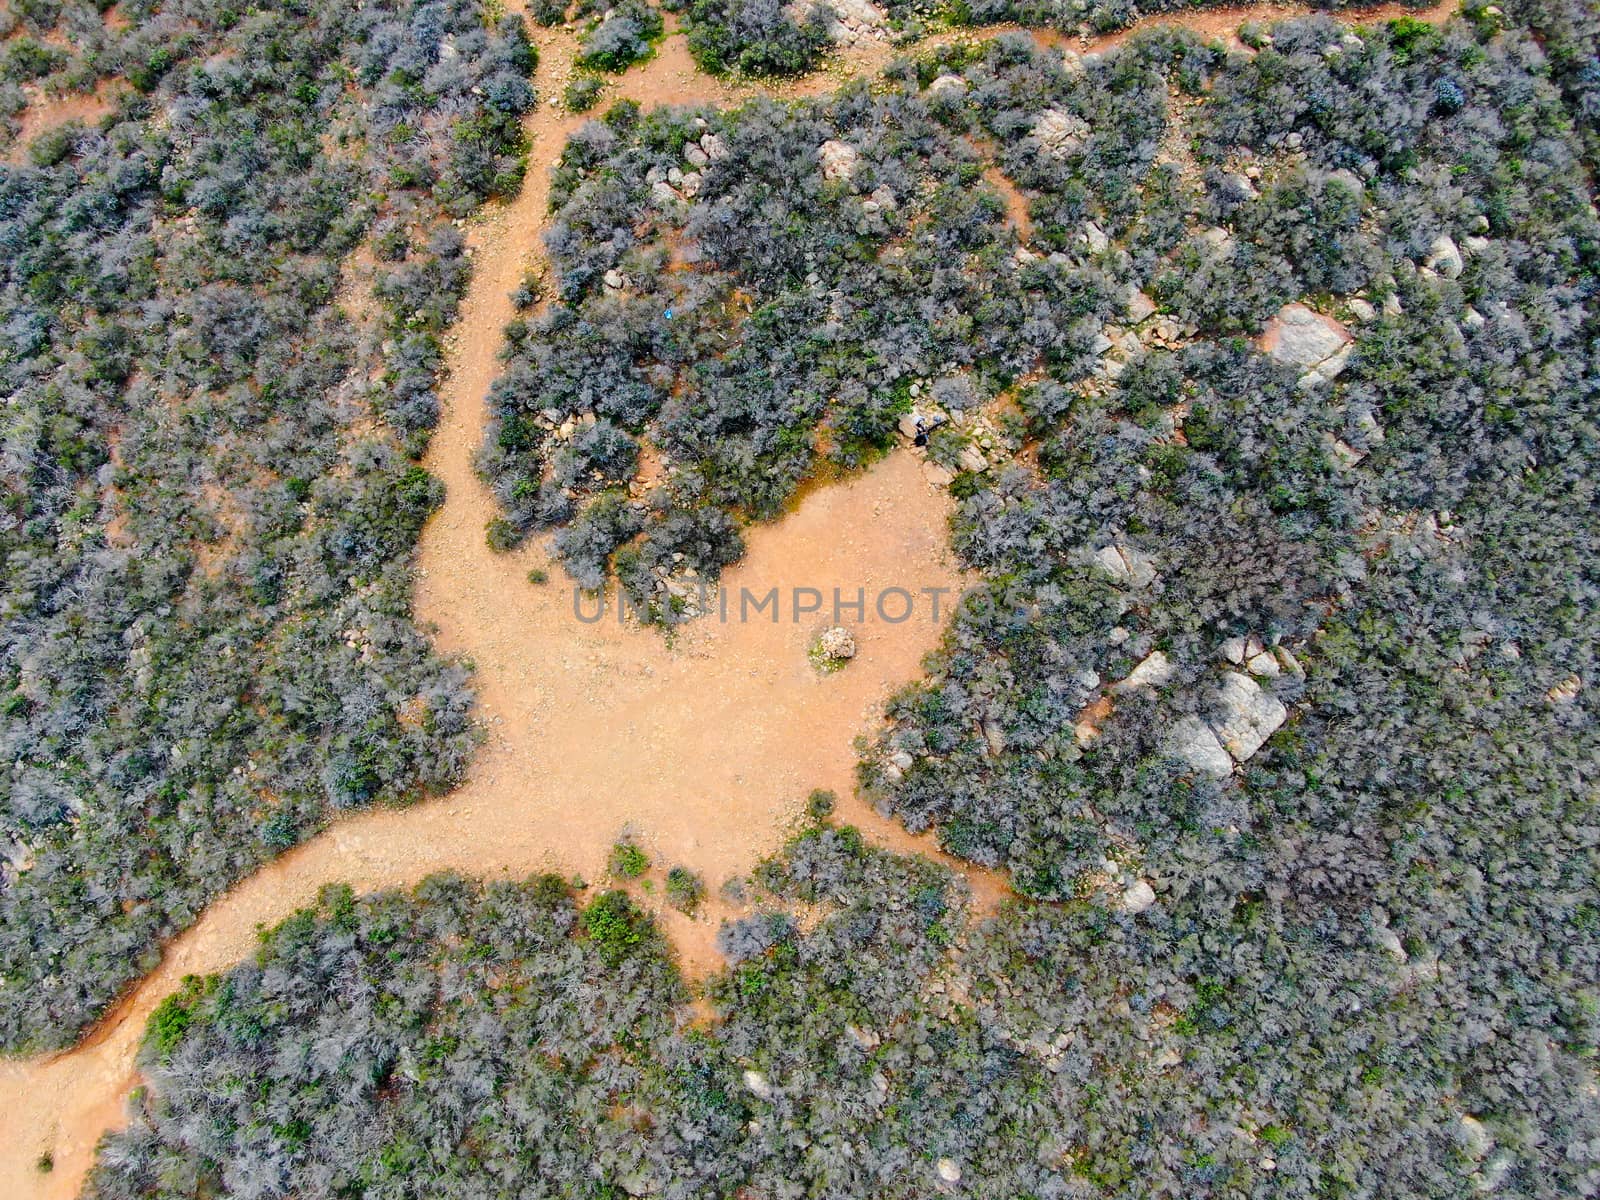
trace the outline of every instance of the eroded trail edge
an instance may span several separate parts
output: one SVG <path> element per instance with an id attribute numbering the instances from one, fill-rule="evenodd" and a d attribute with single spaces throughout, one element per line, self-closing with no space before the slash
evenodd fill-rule
<path id="1" fill-rule="evenodd" d="M 810 787 L 831 787 L 841 799 L 839 815 L 888 848 L 932 854 L 934 848 L 853 799 L 854 735 L 870 728 L 891 689 L 913 679 L 941 629 L 926 613 L 898 625 L 870 619 L 856 626 L 859 658 L 838 675 L 818 676 L 804 653 L 816 626 L 802 621 L 699 622 L 673 640 L 608 618 L 592 625 L 578 621 L 558 570 L 546 587 L 529 584 L 528 571 L 545 563 L 541 548 L 495 555 L 483 539 L 494 501 L 471 469 L 514 288 L 541 254 L 550 167 L 568 134 L 585 121 L 547 103 L 572 71 L 575 38 L 560 30 L 539 32 L 541 105 L 526 121 L 531 146 L 528 182 L 514 202 L 489 208 L 469 229 L 475 269 L 449 349 L 443 414 L 425 465 L 447 485 L 447 502 L 425 529 L 419 550 L 418 619 L 434 626 L 440 647 L 472 660 L 487 739 L 464 786 L 435 803 L 355 815 L 265 867 L 209 907 L 197 924 L 170 944 L 161 962 L 76 1049 L 52 1058 L 0 1063 L 0 1196 L 75 1196 L 102 1135 L 123 1123 L 125 1097 L 137 1081 L 135 1054 L 149 1014 L 189 974 L 222 971 L 249 953 L 259 927 L 278 922 L 334 881 L 365 890 L 409 884 L 445 868 L 486 877 L 521 877 L 545 868 L 598 880 L 611 842 L 627 826 L 659 865 L 688 865 L 714 886 L 778 848 Z M 913 457 L 899 453 L 849 483 L 817 490 L 783 522 L 749 531 L 749 554 L 724 577 L 727 590 L 862 589 L 959 589 L 963 581 L 947 548 L 948 495 L 927 482 Z M 733 85 L 699 73 L 674 32 L 651 61 L 614 81 L 607 96 L 641 102 L 733 104 L 759 94 L 785 98 L 825 92 L 849 78 L 876 74 L 901 50 L 870 40 L 842 50 L 827 70 L 780 86 Z M 693 921 L 667 908 L 661 917 L 691 974 L 711 967 L 717 909 Z M 1256 5 L 1155 21 L 1225 38 L 1243 21 L 1302 15 L 1304 8 Z M 985 908 L 1005 890 L 996 877 L 952 862 Z M 1133 30 L 1090 42 L 1041 33 L 1041 40 L 1105 50 Z M 1412 11 L 1389 7 L 1344 15 L 1367 22 Z M 988 29 L 945 35 L 945 40 L 990 36 Z M 55 1166 L 48 1174 L 34 1165 L 48 1151 Z"/>

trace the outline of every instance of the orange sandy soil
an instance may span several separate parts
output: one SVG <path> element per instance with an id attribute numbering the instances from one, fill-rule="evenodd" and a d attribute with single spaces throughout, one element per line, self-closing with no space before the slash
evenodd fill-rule
<path id="1" fill-rule="evenodd" d="M 541 105 L 526 122 L 532 142 L 528 183 L 515 201 L 489 209 L 469 229 L 475 272 L 450 349 L 443 417 L 426 463 L 448 488 L 445 506 L 427 525 L 419 549 L 418 617 L 435 626 L 439 647 L 472 660 L 487 739 L 465 784 L 439 801 L 351 816 L 242 881 L 169 945 L 161 963 L 73 1050 L 48 1058 L 0 1063 L 0 1195 L 12 1200 L 76 1195 L 101 1135 L 125 1122 L 124 1099 L 138 1080 L 134 1057 L 149 1013 L 187 974 L 222 971 L 250 953 L 257 931 L 311 902 L 324 884 L 345 881 L 361 891 L 409 884 L 444 868 L 487 877 L 523 877 L 546 868 L 601 881 L 608 848 L 626 827 L 660 869 L 680 863 L 701 872 L 712 890 L 779 847 L 813 786 L 837 791 L 840 817 L 891 850 L 944 856 L 853 797 L 854 736 L 876 727 L 887 694 L 915 677 L 940 633 L 922 596 L 914 619 L 900 624 L 850 618 L 860 653 L 844 670 L 822 677 L 806 661 L 807 644 L 828 618 L 695 622 L 672 639 L 615 620 L 585 625 L 573 616 L 573 592 L 558 569 L 542 587 L 527 582 L 529 568 L 548 565 L 540 547 L 496 556 L 483 540 L 494 503 L 471 469 L 514 287 L 537 260 L 548 197 L 547 172 L 567 135 L 583 121 L 547 104 L 572 72 L 574 38 L 564 31 L 539 31 Z M 961 587 L 947 548 L 948 496 L 928 484 L 911 454 L 899 452 L 850 482 L 814 490 L 790 517 L 749 531 L 747 557 L 723 579 L 736 613 L 738 592 L 803 587 L 854 589 Z M 759 93 L 791 96 L 826 91 L 844 77 L 877 73 L 898 51 L 874 41 L 842 52 L 827 69 L 801 81 L 770 87 L 716 81 L 695 69 L 681 37 L 671 32 L 654 59 L 611 83 L 606 98 L 727 104 Z M 694 921 L 668 909 L 661 916 L 691 977 L 715 967 L 714 931 L 725 910 L 714 898 Z M 1246 17 L 1279 18 L 1302 10 L 1274 6 L 1184 17 L 1190 28 L 1225 35 Z M 965 878 L 979 912 L 991 911 L 1006 893 L 998 876 L 945 860 Z M 45 1151 L 55 1160 L 49 1174 L 34 1167 Z M 1399 11 L 1384 9 L 1351 17 L 1370 21 Z M 1121 38 L 1077 43 L 1098 50 Z"/>
<path id="2" fill-rule="evenodd" d="M 87 127 L 92 128 L 116 107 L 113 90 L 104 86 L 92 93 L 70 93 L 59 96 L 47 96 L 31 88 L 25 90 L 29 100 L 18 116 L 20 129 L 16 138 L 7 149 L 3 161 L 15 164 L 26 163 L 28 146 L 35 138 L 74 119 Z"/>

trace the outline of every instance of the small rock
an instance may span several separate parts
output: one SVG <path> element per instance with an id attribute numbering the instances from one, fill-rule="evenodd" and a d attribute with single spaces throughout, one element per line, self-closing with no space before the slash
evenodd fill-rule
<path id="1" fill-rule="evenodd" d="M 976 473 L 986 470 L 989 464 L 983 453 L 973 446 L 967 446 L 962 449 L 958 458 L 959 464 L 963 470 Z"/>
<path id="2" fill-rule="evenodd" d="M 1140 879 L 1124 891 L 1121 898 L 1122 909 L 1126 912 L 1136 915 L 1145 911 L 1156 903 L 1156 895 L 1152 886 L 1147 881 Z"/>
<path id="3" fill-rule="evenodd" d="M 1221 652 L 1227 660 L 1237 665 L 1243 665 L 1246 656 L 1247 640 L 1243 637 L 1232 637 L 1227 639 L 1222 643 Z"/>
<path id="4" fill-rule="evenodd" d="M 710 158 L 706 151 L 696 142 L 690 142 L 683 147 L 683 158 L 697 169 L 708 165 Z"/>
<path id="5" fill-rule="evenodd" d="M 1157 576 L 1152 560 L 1146 555 L 1126 545 L 1111 545 L 1094 552 L 1094 559 L 1117 580 L 1138 588 L 1145 587 L 1154 582 Z"/>
<path id="6" fill-rule="evenodd" d="M 1554 704 L 1567 704 L 1573 702 L 1581 691 L 1583 684 L 1581 677 L 1575 673 L 1570 675 L 1549 689 L 1546 694 L 1548 700 Z"/>
<path id="7" fill-rule="evenodd" d="M 1366 300 L 1358 297 L 1347 300 L 1347 306 L 1355 319 L 1363 323 L 1368 323 L 1374 320 L 1377 314 L 1373 305 Z"/>
<path id="8" fill-rule="evenodd" d="M 1098 254 L 1104 252 L 1109 246 L 1109 239 L 1105 232 L 1096 222 L 1090 221 L 1085 224 L 1084 231 L 1082 238 L 1091 253 Z"/>
<path id="9" fill-rule="evenodd" d="M 1338 465 L 1346 469 L 1353 468 L 1361 462 L 1366 455 L 1342 440 L 1325 434 L 1328 439 L 1329 446 Z"/>
<path id="10" fill-rule="evenodd" d="M 1399 936 L 1391 929 L 1384 925 L 1376 925 L 1372 932 L 1372 939 L 1374 944 L 1402 963 L 1406 962 L 1408 957 Z"/>
<path id="11" fill-rule="evenodd" d="M 603 277 L 603 282 L 605 287 L 612 290 L 620 290 L 626 282 L 625 276 L 615 267 L 606 271 Z"/>
<path id="12" fill-rule="evenodd" d="M 847 1024 L 845 1028 L 846 1034 L 857 1047 L 865 1051 L 870 1051 L 876 1048 L 881 1042 L 881 1038 L 876 1032 L 858 1027 L 853 1024 Z"/>
<path id="13" fill-rule="evenodd" d="M 937 1160 L 935 1168 L 939 1179 L 947 1184 L 954 1184 L 959 1183 L 962 1177 L 961 1167 L 953 1160 L 947 1157 L 942 1157 Z"/>
<path id="14" fill-rule="evenodd" d="M 1127 308 L 1130 323 L 1137 325 L 1151 316 L 1156 312 L 1156 306 L 1153 300 L 1141 290 L 1135 290 L 1128 301 Z"/>
<path id="15" fill-rule="evenodd" d="M 1157 650 L 1147 655 L 1124 679 L 1112 686 L 1111 691 L 1121 694 L 1126 694 L 1146 688 L 1157 688 L 1171 680 L 1175 669 L 1164 652 Z"/>
<path id="16" fill-rule="evenodd" d="M 774 1092 L 769 1082 L 763 1074 L 754 1070 L 746 1070 L 743 1074 L 743 1081 L 746 1088 L 753 1094 L 763 1100 L 771 1100 Z"/>
<path id="17" fill-rule="evenodd" d="M 928 91 L 930 98 L 948 103 L 959 100 L 965 96 L 968 90 L 968 82 L 959 76 L 947 73 L 935 79 L 929 86 Z"/>
<path id="18" fill-rule="evenodd" d="M 1437 272 L 1446 278 L 1455 279 L 1462 273 L 1464 263 L 1461 253 L 1453 239 L 1442 233 L 1432 244 L 1424 264 L 1428 268 Z"/>
<path id="19" fill-rule="evenodd" d="M 1244 200 L 1254 200 L 1259 198 L 1259 193 L 1252 181 L 1247 175 L 1236 173 L 1231 173 L 1224 176 L 1224 184 L 1230 192 Z"/>
<path id="20" fill-rule="evenodd" d="M 1483 1123 L 1471 1115 L 1463 1114 L 1458 1123 L 1456 1133 L 1457 1142 L 1467 1156 L 1475 1160 L 1480 1160 L 1486 1157 L 1494 1145 L 1494 1140 Z"/>
<path id="21" fill-rule="evenodd" d="M 720 134 L 706 133 L 700 137 L 700 147 L 705 153 L 709 162 L 716 163 L 728 159 L 731 155 L 731 151 L 725 140 Z"/>
<path id="22" fill-rule="evenodd" d="M 1277 677 L 1280 673 L 1280 666 L 1275 656 L 1265 650 L 1249 658 L 1246 668 L 1254 675 L 1265 677 Z"/>

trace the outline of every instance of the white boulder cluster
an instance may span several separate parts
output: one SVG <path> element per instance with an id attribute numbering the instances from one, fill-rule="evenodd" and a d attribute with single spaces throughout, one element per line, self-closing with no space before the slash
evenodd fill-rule
<path id="1" fill-rule="evenodd" d="M 883 10 L 868 0 L 829 0 L 824 10 L 828 36 L 837 45 L 854 45 L 871 40 L 883 40 L 889 37 L 888 20 Z M 797 24 L 804 25 L 817 5 L 814 0 L 795 0 L 785 6 L 784 11 Z"/>
<path id="2" fill-rule="evenodd" d="M 723 136 L 708 131 L 704 118 L 697 118 L 696 122 L 701 131 L 699 138 L 686 143 L 682 152 L 685 166 L 673 166 L 663 171 L 660 167 L 652 167 L 646 176 L 654 203 L 662 208 L 693 201 L 699 194 L 703 185 L 703 171 L 712 164 L 727 160 L 732 154 Z"/>
<path id="3" fill-rule="evenodd" d="M 919 380 L 910 384 L 913 409 L 899 418 L 897 428 L 902 440 L 915 447 L 918 439 L 946 426 L 963 433 L 965 440 L 957 455 L 956 469 L 977 473 L 990 469 L 992 456 L 1005 449 L 1001 435 L 988 414 L 978 408 L 947 408 L 935 399 L 936 387 L 931 381 Z M 946 486 L 954 477 L 954 472 L 930 460 L 924 462 L 924 475 L 937 486 Z M 939 386 L 955 377 L 947 377 Z"/>

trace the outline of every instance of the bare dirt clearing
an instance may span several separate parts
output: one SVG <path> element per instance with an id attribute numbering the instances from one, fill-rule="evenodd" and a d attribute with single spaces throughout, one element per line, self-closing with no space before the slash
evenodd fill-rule
<path id="1" fill-rule="evenodd" d="M 867 620 L 851 620 L 860 653 L 845 670 L 822 677 L 806 661 L 807 642 L 828 619 L 697 623 L 669 645 L 659 634 L 607 620 L 589 626 L 574 618 L 572 593 L 558 572 L 542 587 L 525 578 L 544 559 L 539 549 L 495 556 L 483 540 L 493 502 L 471 470 L 512 291 L 537 256 L 548 196 L 546 170 L 569 132 L 583 122 L 543 102 L 527 122 L 532 145 L 528 183 L 515 201 L 489 210 L 470 230 L 476 269 L 453 340 L 443 418 L 426 465 L 447 485 L 447 503 L 425 530 L 419 556 L 418 616 L 437 626 L 439 645 L 472 659 L 488 738 L 465 785 L 436 803 L 351 817 L 245 880 L 170 945 L 161 963 L 77 1049 L 50 1059 L 0 1063 L 0 1196 L 76 1195 L 100 1135 L 120 1123 L 146 1018 L 186 974 L 223 970 L 250 952 L 258 926 L 276 922 L 338 880 L 362 890 L 413 883 L 430 872 L 449 868 L 486 876 L 522 876 L 544 868 L 600 879 L 609 844 L 627 824 L 660 867 L 682 863 L 703 873 L 713 888 L 779 845 L 810 787 L 831 787 L 840 794 L 840 816 L 891 849 L 932 849 L 852 799 L 853 735 L 870 728 L 888 691 L 912 678 L 939 634 L 926 603 L 900 625 L 875 619 L 870 598 L 881 588 L 956 588 L 961 582 L 946 549 L 947 496 L 926 483 L 914 458 L 899 453 L 848 484 L 814 490 L 791 517 L 749 533 L 749 554 L 723 582 L 730 595 L 776 589 L 787 607 L 794 587 L 866 591 Z M 614 82 L 608 96 L 653 103 L 733 103 L 756 94 L 791 96 L 827 91 L 844 78 L 877 72 L 898 51 L 873 41 L 845 50 L 827 70 L 795 84 L 763 87 L 714 81 L 695 70 L 680 36 L 668 36 L 656 58 Z M 667 909 L 663 918 L 692 973 L 710 966 L 717 909 L 712 905 L 695 922 Z M 541 96 L 547 98 L 572 74 L 573 38 L 558 31 L 539 33 Z M 1305 10 L 1264 7 L 1202 14 L 1176 22 L 1209 34 L 1228 35 L 1242 19 L 1279 19 Z M 959 867 L 985 909 L 1004 893 L 995 876 Z M 1049 39 L 1086 50 L 1105 49 L 1126 34 L 1090 42 Z M 1365 22 L 1400 13 L 1387 8 L 1349 16 Z M 48 1151 L 55 1169 L 41 1173 L 34 1163 Z"/>

